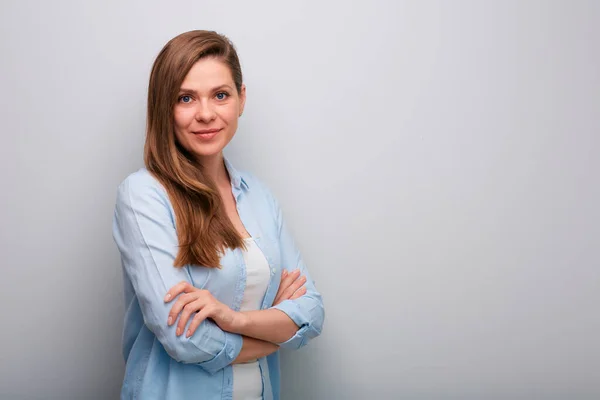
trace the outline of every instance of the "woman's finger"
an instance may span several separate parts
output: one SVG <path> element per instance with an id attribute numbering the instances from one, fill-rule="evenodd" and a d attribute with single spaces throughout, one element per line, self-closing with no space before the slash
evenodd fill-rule
<path id="1" fill-rule="evenodd" d="M 182 281 L 171 288 L 167 293 L 164 298 L 165 303 L 166 302 L 170 302 L 171 301 L 177 296 L 182 293 L 188 293 L 194 290 L 195 289 L 190 283 L 186 281 Z"/>
<path id="2" fill-rule="evenodd" d="M 282 280 L 280 286 L 282 286 L 286 288 L 300 276 L 300 272 L 298 269 L 287 273 L 285 278 L 283 279 Z"/>
<path id="3" fill-rule="evenodd" d="M 283 269 L 281 276 L 280 284 L 274 300 L 273 304 L 277 304 L 279 301 L 280 296 L 283 291 L 288 286 L 284 286 L 287 278 L 288 274 L 287 270 Z"/>
<path id="4" fill-rule="evenodd" d="M 307 290 L 305 286 L 302 286 L 302 287 L 295 291 L 293 295 L 290 298 L 290 300 L 294 300 L 302 296 L 306 293 L 306 289 Z"/>
<path id="5" fill-rule="evenodd" d="M 283 299 L 282 295 L 290 286 L 292 284 L 296 281 L 301 271 L 297 270 L 288 273 L 284 270 L 280 284 L 280 285 L 276 294 L 275 299 L 273 304 L 278 304 Z M 284 278 L 283 275 L 285 272 L 286 276 Z"/>
<path id="6" fill-rule="evenodd" d="M 300 275 L 300 271 L 299 270 L 295 270 L 286 274 L 286 277 L 282 279 L 279 288 L 278 293 L 282 292 L 288 288 L 299 276 Z"/>
<path id="7" fill-rule="evenodd" d="M 292 299 L 292 296 L 306 283 L 306 279 L 303 275 L 293 282 L 286 288 L 281 286 L 273 303 L 275 305 L 280 303 L 285 300 Z"/>
<path id="8" fill-rule="evenodd" d="M 210 317 L 211 311 L 210 307 L 206 307 L 201 310 L 194 316 L 186 334 L 186 337 L 191 337 L 199 326 L 206 318 Z"/>
<path id="9" fill-rule="evenodd" d="M 181 295 L 173 305 L 169 313 L 167 324 L 170 326 L 177 320 L 178 316 L 185 306 L 190 303 L 196 300 L 198 297 L 197 293 L 187 293 L 182 295 Z"/>
<path id="10" fill-rule="evenodd" d="M 292 283 L 282 294 L 281 298 L 284 299 L 290 299 L 293 294 L 301 287 L 306 283 L 306 277 L 302 276 Z"/>
<path id="11" fill-rule="evenodd" d="M 179 320 L 176 331 L 176 335 L 179 336 L 182 334 L 187 324 L 189 319 L 192 314 L 201 310 L 206 306 L 205 300 L 201 298 L 185 305 L 180 315 Z"/>

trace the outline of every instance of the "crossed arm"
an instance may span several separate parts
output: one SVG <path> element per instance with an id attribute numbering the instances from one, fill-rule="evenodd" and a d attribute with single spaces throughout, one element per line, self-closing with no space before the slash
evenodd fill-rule
<path id="1" fill-rule="evenodd" d="M 243 341 L 241 352 L 232 363 L 242 363 L 269 355 L 279 348 L 278 343 L 282 343 L 292 338 L 299 328 L 289 316 L 282 311 L 273 308 L 264 310 L 237 312 L 215 299 L 209 291 L 196 288 L 185 280 L 170 288 L 164 299 L 167 303 L 177 299 L 173 304 L 166 323 L 170 326 L 177 322 L 176 336 L 181 336 L 191 317 L 191 322 L 185 336 L 190 338 L 204 319 L 211 318 L 222 330 L 242 335 Z M 281 281 L 274 303 L 275 306 L 285 300 L 293 300 L 303 295 L 306 291 L 304 285 L 306 278 L 300 275 L 299 269 L 288 274 L 285 269 L 282 274 Z"/>
<path id="2" fill-rule="evenodd" d="M 279 347 L 298 348 L 320 333 L 324 317 L 321 299 L 296 248 L 279 215 L 277 216 L 283 265 L 287 268 L 300 270 L 283 277 L 273 307 L 267 310 L 248 312 L 235 312 L 216 300 L 208 291 L 192 287 L 189 274 L 185 268 L 173 268 L 173 262 L 179 248 L 170 205 L 164 188 L 147 173 L 138 173 L 127 179 L 119 188 L 113 222 L 113 236 L 120 251 L 124 269 L 136 293 L 146 327 L 152 331 L 170 356 L 179 362 L 196 364 L 210 373 L 214 373 L 232 363 L 246 361 L 262 357 L 275 352 Z M 190 332 L 182 332 L 191 317 Z M 300 274 L 307 278 L 299 280 Z M 181 331 L 176 331 L 175 322 Z"/>

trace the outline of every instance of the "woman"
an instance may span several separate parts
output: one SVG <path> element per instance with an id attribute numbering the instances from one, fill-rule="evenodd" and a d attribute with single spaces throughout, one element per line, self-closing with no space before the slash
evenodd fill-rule
<path id="1" fill-rule="evenodd" d="M 121 255 L 124 272 L 126 310 L 123 343 L 126 371 L 121 395 L 123 399 L 280 399 L 279 347 L 298 349 L 320 334 L 324 319 L 323 303 L 284 222 L 276 199 L 255 176 L 237 171 L 223 155 L 223 149 L 234 136 L 246 97 L 239 60 L 232 44 L 223 36 L 209 31 L 191 31 L 178 36 L 167 43 L 155 60 L 149 82 L 145 167 L 127 177 L 119 187 L 114 217 L 113 234 Z"/>

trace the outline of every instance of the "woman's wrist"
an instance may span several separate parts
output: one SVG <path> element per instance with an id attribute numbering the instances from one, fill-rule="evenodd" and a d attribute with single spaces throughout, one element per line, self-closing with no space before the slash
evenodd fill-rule
<path id="1" fill-rule="evenodd" d="M 260 340 L 249 337 L 243 336 L 243 343 L 242 348 L 239 354 L 233 362 L 233 364 L 244 363 L 256 360 L 260 358 L 265 357 L 275 352 L 280 348 L 275 344 Z"/>
<path id="2" fill-rule="evenodd" d="M 234 312 L 231 322 L 224 330 L 234 333 L 258 339 L 276 344 L 285 342 L 295 335 L 299 328 L 291 318 L 283 311 L 276 309 L 268 309 L 266 310 L 256 310 L 240 312 Z"/>
<path id="3" fill-rule="evenodd" d="M 247 313 L 241 311 L 237 311 L 234 315 L 234 321 L 232 327 L 231 333 L 234 333 L 244 335 L 244 333 L 248 328 L 251 324 L 250 317 Z"/>

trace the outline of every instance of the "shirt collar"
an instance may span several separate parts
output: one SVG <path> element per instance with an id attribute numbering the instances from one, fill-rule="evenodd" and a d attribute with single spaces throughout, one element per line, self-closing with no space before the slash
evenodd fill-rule
<path id="1" fill-rule="evenodd" d="M 224 157 L 224 162 L 232 183 L 235 188 L 239 190 L 243 187 L 247 189 L 249 188 L 248 183 L 240 173 L 232 164 L 227 157 Z"/>

